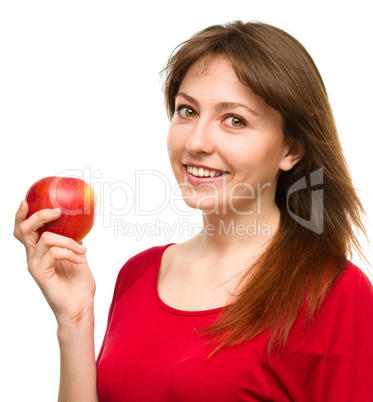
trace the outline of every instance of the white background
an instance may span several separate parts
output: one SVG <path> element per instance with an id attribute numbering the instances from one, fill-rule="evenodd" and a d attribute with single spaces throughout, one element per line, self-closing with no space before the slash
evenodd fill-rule
<path id="1" fill-rule="evenodd" d="M 84 242 L 88 249 L 88 258 L 97 283 L 96 304 L 96 352 L 100 349 L 116 276 L 120 268 L 129 257 L 151 246 L 183 241 L 195 234 L 176 228 L 182 218 L 196 225 L 200 223 L 200 215 L 175 201 L 173 206 L 193 215 L 183 216 L 173 211 L 170 203 L 163 207 L 167 194 L 176 184 L 169 164 L 166 146 L 168 122 L 164 107 L 159 73 L 173 49 L 195 32 L 210 25 L 240 19 L 244 21 L 257 20 L 283 28 L 303 43 L 314 59 L 325 81 L 347 160 L 356 186 L 370 218 L 373 211 L 372 158 L 372 95 L 373 91 L 371 46 L 373 34 L 369 1 L 317 1 L 193 1 L 45 1 L 2 1 L 0 7 L 0 99 L 1 165 L 0 229 L 2 254 L 0 285 L 1 326 L 0 335 L 1 354 L 0 401 L 56 401 L 59 376 L 59 357 L 55 319 L 36 284 L 27 272 L 24 249 L 12 236 L 14 214 L 30 185 L 42 177 L 77 173 L 92 181 L 99 196 L 100 206 L 95 227 Z M 171 237 L 164 233 L 146 235 L 119 233 L 115 226 L 119 224 L 140 225 L 154 223 L 158 220 L 177 230 Z M 141 216 L 134 206 L 120 216 L 113 216 L 114 208 L 122 210 L 127 196 L 128 206 L 136 201 L 141 211 L 158 210 L 156 214 Z M 156 171 L 167 179 L 144 174 L 135 191 L 136 173 L 144 170 Z M 364 249 L 373 263 L 372 251 L 363 240 Z M 365 270 L 364 265 L 355 254 L 352 260 Z M 131 198 L 124 188 L 133 188 L 135 198 Z M 369 236 L 373 233 L 372 224 L 368 223 Z"/>

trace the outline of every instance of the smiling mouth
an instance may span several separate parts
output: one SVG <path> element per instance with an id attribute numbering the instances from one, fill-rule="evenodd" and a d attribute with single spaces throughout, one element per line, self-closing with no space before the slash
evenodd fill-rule
<path id="1" fill-rule="evenodd" d="M 184 165 L 186 168 L 187 172 L 196 177 L 201 178 L 212 178 L 221 176 L 226 174 L 229 172 L 222 170 L 224 171 L 220 171 L 213 169 L 208 169 L 201 167 L 188 165 Z"/>

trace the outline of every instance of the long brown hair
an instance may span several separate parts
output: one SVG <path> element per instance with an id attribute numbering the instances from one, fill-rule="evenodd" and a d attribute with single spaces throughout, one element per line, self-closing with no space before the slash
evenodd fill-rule
<path id="1" fill-rule="evenodd" d="M 304 156 L 289 172 L 281 171 L 277 185 L 275 200 L 281 212 L 280 227 L 267 248 L 254 263 L 250 270 L 251 276 L 234 302 L 223 310 L 217 322 L 206 330 L 219 340 L 219 347 L 236 344 L 253 338 L 266 330 L 270 330 L 269 349 L 276 345 L 285 346 L 289 332 L 303 303 L 307 302 L 307 324 L 319 307 L 335 281 L 347 265 L 348 259 L 354 248 L 366 260 L 355 231 L 360 230 L 366 236 L 362 218 L 365 212 L 353 185 L 339 139 L 323 81 L 311 57 L 302 45 L 293 37 L 279 28 L 267 24 L 236 21 L 223 25 L 211 26 L 196 34 L 176 48 L 163 71 L 165 75 L 164 91 L 167 110 L 170 119 L 175 111 L 175 97 L 187 72 L 196 61 L 206 56 L 223 55 L 229 59 L 238 78 L 269 105 L 281 113 L 284 121 L 283 131 L 285 139 L 289 144 L 297 142 L 304 146 Z M 288 191 L 299 182 L 298 191 Z M 312 211 L 314 207 L 320 208 L 315 215 Z M 320 185 L 312 188 L 313 184 Z"/>

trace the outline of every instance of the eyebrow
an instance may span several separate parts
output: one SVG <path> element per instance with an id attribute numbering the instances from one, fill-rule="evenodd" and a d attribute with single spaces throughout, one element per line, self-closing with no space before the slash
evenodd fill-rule
<path id="1" fill-rule="evenodd" d="M 216 111 L 222 111 L 228 109 L 236 108 L 241 107 L 245 109 L 250 113 L 256 116 L 259 116 L 259 113 L 250 108 L 244 104 L 243 103 L 235 102 L 218 102 L 215 107 Z M 180 92 L 176 94 L 175 99 L 179 96 L 183 97 L 190 102 L 191 102 L 199 106 L 199 102 L 194 98 L 187 94 L 182 92 Z"/>

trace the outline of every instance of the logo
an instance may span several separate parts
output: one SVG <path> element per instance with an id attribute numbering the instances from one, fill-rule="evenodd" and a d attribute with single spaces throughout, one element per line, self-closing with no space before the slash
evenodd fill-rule
<path id="1" fill-rule="evenodd" d="M 314 171 L 310 175 L 310 183 L 312 195 L 311 202 L 311 216 L 310 220 L 307 220 L 298 216 L 290 210 L 289 205 L 289 197 L 293 194 L 299 191 L 307 188 L 306 176 L 302 178 L 293 184 L 289 189 L 287 193 L 287 209 L 291 217 L 297 222 L 304 227 L 320 235 L 323 231 L 324 206 L 323 201 L 323 189 L 316 189 L 312 190 L 312 187 L 319 186 L 323 184 L 323 167 Z"/>

